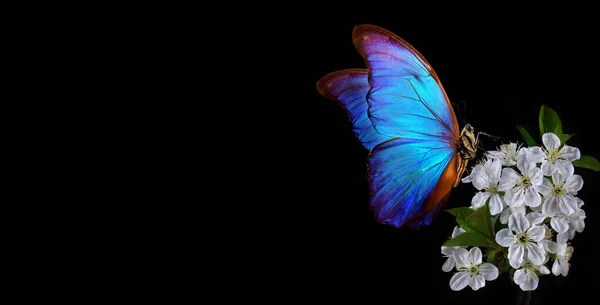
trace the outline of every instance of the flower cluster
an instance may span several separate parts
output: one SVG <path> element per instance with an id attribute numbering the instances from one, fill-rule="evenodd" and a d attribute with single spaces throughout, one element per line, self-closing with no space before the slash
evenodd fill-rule
<path id="1" fill-rule="evenodd" d="M 566 276 L 569 270 L 569 260 L 573 252 L 573 247 L 569 245 L 569 241 L 574 238 L 576 232 L 583 232 L 585 215 L 582 200 L 576 197 L 583 185 L 582 177 L 574 173 L 573 161 L 581 157 L 579 149 L 563 144 L 555 133 L 545 133 L 541 136 L 544 147 L 520 147 L 514 143 L 502 145 L 499 150 L 486 152 L 486 158 L 474 167 L 469 175 L 461 180 L 466 183 L 471 183 L 478 191 L 471 201 L 471 211 L 464 210 L 454 211 L 458 224 L 452 235 L 452 239 L 442 247 L 442 253 L 447 259 L 442 268 L 446 272 L 457 270 L 450 282 L 451 289 L 460 290 L 469 285 L 474 291 L 484 286 L 486 281 L 497 279 L 499 273 L 509 271 L 514 282 L 524 291 L 534 290 L 538 287 L 539 275 L 551 274 Z M 484 215 L 489 218 L 490 224 L 486 226 L 486 221 L 477 222 L 472 215 L 482 209 L 486 210 L 476 216 Z M 487 248 L 487 263 L 483 262 L 480 246 Z M 457 238 L 463 234 L 468 234 L 461 238 Z"/>

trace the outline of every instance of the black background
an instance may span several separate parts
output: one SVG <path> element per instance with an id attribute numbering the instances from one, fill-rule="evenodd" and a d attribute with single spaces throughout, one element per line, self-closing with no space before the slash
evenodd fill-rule
<path id="1" fill-rule="evenodd" d="M 588 19 L 574 14 L 569 21 L 553 17 L 538 19 L 506 15 L 490 20 L 483 16 L 477 20 L 449 17 L 442 20 L 421 14 L 410 17 L 403 14 L 397 18 L 379 18 L 365 12 L 351 16 L 340 13 L 307 15 L 289 32 L 287 50 L 296 50 L 286 60 L 287 67 L 296 78 L 293 86 L 285 89 L 299 89 L 294 95 L 291 110 L 299 119 L 293 122 L 296 133 L 286 139 L 293 154 L 286 162 L 291 187 L 280 204 L 290 205 L 290 211 L 281 217 L 283 221 L 292 213 L 299 218 L 286 226 L 293 227 L 294 234 L 288 236 L 288 253 L 296 256 L 288 262 L 294 267 L 281 272 L 298 281 L 293 285 L 295 297 L 315 301 L 343 302 L 359 300 L 363 303 L 386 302 L 401 304 L 414 300 L 426 304 L 515 304 L 520 290 L 504 273 L 477 292 L 468 287 L 457 293 L 448 288 L 452 274 L 440 270 L 444 260 L 440 252 L 440 245 L 449 238 L 455 223 L 451 214 L 442 213 L 432 225 L 421 230 L 397 229 L 378 224 L 368 207 L 369 193 L 366 171 L 367 152 L 355 138 L 345 112 L 334 102 L 319 95 L 315 88 L 316 81 L 328 73 L 342 69 L 364 67 L 363 59 L 353 46 L 351 35 L 354 26 L 367 23 L 383 27 L 405 39 L 425 57 L 437 73 L 451 101 L 456 104 L 466 103 L 466 113 L 457 113 L 461 128 L 465 120 L 477 129 L 501 137 L 499 143 L 483 137 L 482 142 L 486 149 L 493 149 L 503 143 L 523 141 L 515 125 L 520 123 L 539 139 L 538 115 L 541 105 L 545 104 L 557 111 L 562 119 L 564 133 L 576 134 L 569 142 L 584 154 L 600 157 L 598 141 L 597 92 L 598 49 L 592 24 Z M 531 304 L 594 303 L 597 270 L 594 250 L 598 227 L 595 189 L 600 187 L 600 173 L 576 167 L 576 172 L 584 178 L 584 186 L 578 196 L 584 200 L 587 215 L 585 231 L 571 240 L 575 250 L 571 262 L 572 267 L 567 277 L 550 275 L 541 277 L 538 289 L 533 292 Z M 445 208 L 468 206 L 476 191 L 471 184 L 462 184 L 453 190 Z"/>

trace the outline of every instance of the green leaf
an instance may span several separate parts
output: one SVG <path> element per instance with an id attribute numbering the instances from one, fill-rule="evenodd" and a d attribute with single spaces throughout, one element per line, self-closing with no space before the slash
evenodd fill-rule
<path id="1" fill-rule="evenodd" d="M 494 231 L 492 226 L 491 217 L 488 206 L 489 198 L 484 205 L 476 210 L 474 213 L 467 217 L 466 224 L 468 227 L 481 234 L 489 238 L 494 239 Z"/>
<path id="2" fill-rule="evenodd" d="M 461 208 L 456 208 L 445 210 L 448 212 L 454 216 L 455 216 L 456 220 L 456 221 L 461 228 L 468 232 L 472 232 L 474 230 L 469 227 L 467 220 L 467 218 L 475 212 L 476 211 L 469 207 L 459 207 Z"/>
<path id="3" fill-rule="evenodd" d="M 510 275 L 510 280 L 513 281 L 514 281 L 514 275 L 516 271 L 516 269 L 511 268 L 509 273 Z"/>
<path id="4" fill-rule="evenodd" d="M 544 133 L 551 132 L 555 133 L 558 137 L 562 136 L 562 125 L 560 119 L 558 115 L 554 110 L 550 108 L 543 104 L 540 110 L 539 119 L 540 137 L 542 137 Z"/>
<path id="5" fill-rule="evenodd" d="M 591 156 L 586 155 L 582 155 L 579 160 L 576 160 L 572 162 L 573 165 L 579 167 L 590 169 L 596 171 L 600 171 L 600 162 L 595 158 Z"/>
<path id="6" fill-rule="evenodd" d="M 517 128 L 523 137 L 525 141 L 529 147 L 538 146 L 535 140 L 530 134 L 524 127 L 520 125 L 516 125 Z"/>
<path id="7" fill-rule="evenodd" d="M 475 210 L 469 207 L 460 207 L 458 208 L 448 209 L 445 211 L 451 214 L 457 218 L 466 219 L 466 218 L 476 212 L 475 211 Z"/>
<path id="8" fill-rule="evenodd" d="M 443 245 L 446 246 L 471 246 L 486 247 L 490 245 L 490 242 L 487 237 L 476 232 L 465 232 L 452 239 L 446 241 Z"/>
<path id="9" fill-rule="evenodd" d="M 570 138 L 574 136 L 576 134 L 562 134 L 562 137 L 561 135 L 560 139 L 563 144 L 567 142 Z"/>

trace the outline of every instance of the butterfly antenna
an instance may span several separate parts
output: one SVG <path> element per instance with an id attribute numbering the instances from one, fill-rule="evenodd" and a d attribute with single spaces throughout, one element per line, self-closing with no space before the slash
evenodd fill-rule
<path id="1" fill-rule="evenodd" d="M 459 119 L 461 121 L 463 126 L 466 125 L 465 111 L 463 111 L 465 108 L 465 103 L 462 99 L 460 103 L 456 103 L 452 102 L 452 105 L 455 110 L 457 114 L 457 119 Z M 461 105 L 463 106 L 461 109 Z"/>
<path id="2" fill-rule="evenodd" d="M 466 125 L 467 120 L 466 117 L 467 105 L 466 101 L 462 100 L 461 101 L 462 106 L 463 104 L 463 108 L 462 115 L 463 125 Z"/>
<path id="3" fill-rule="evenodd" d="M 483 145 L 484 144 L 479 141 L 479 136 L 482 135 L 487 137 L 493 140 L 493 141 L 497 141 L 501 139 L 497 136 L 492 135 L 481 131 L 480 130 L 477 134 L 476 141 L 478 148 L 482 150 L 482 151 L 486 151 Z"/>

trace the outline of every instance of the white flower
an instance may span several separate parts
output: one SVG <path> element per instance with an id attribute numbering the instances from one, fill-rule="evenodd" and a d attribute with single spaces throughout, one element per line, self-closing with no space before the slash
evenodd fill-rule
<path id="1" fill-rule="evenodd" d="M 538 286 L 539 279 L 536 273 L 536 270 L 542 274 L 549 274 L 550 272 L 546 266 L 542 264 L 535 265 L 530 261 L 526 261 L 521 268 L 516 271 L 514 275 L 514 282 L 520 286 L 523 291 L 528 291 L 535 290 Z"/>
<path id="2" fill-rule="evenodd" d="M 555 253 L 557 252 L 557 243 L 552 240 L 553 235 L 552 230 L 545 224 L 541 224 L 546 217 L 542 213 L 538 212 L 533 212 L 526 215 L 526 217 L 532 225 L 538 225 L 544 229 L 544 238 L 537 243 L 542 246 L 546 252 Z"/>
<path id="3" fill-rule="evenodd" d="M 573 147 L 566 145 L 561 146 L 560 139 L 553 133 L 545 133 L 542 137 L 542 141 L 545 147 L 545 154 L 541 168 L 545 176 L 549 176 L 553 174 L 557 171 L 563 175 L 570 171 L 572 172 L 573 166 L 571 162 L 580 158 L 580 152 L 578 148 Z"/>
<path id="4" fill-rule="evenodd" d="M 541 169 L 536 167 L 535 163 L 529 161 L 528 157 L 529 153 L 527 152 L 526 148 L 522 148 L 519 152 L 524 151 L 524 153 L 519 153 L 517 157 L 517 168 L 521 171 L 522 175 L 511 168 L 505 168 L 502 170 L 502 174 L 499 185 L 499 191 L 506 191 L 504 199 L 509 206 L 514 207 L 518 207 L 524 204 L 531 207 L 538 207 L 541 203 L 541 197 L 538 191 L 538 187 L 543 183 L 543 177 Z"/>
<path id="5" fill-rule="evenodd" d="M 514 207 L 510 207 L 510 206 L 503 210 L 499 218 L 501 223 L 503 224 L 507 224 L 509 220 L 510 215 L 517 213 L 524 215 L 526 214 L 526 209 L 525 205 L 520 205 L 522 206 Z"/>
<path id="6" fill-rule="evenodd" d="M 497 243 L 504 247 L 508 247 L 508 256 L 510 265 L 514 268 L 519 268 L 525 259 L 529 259 L 534 265 L 538 265 L 542 264 L 545 258 L 545 252 L 543 246 L 537 243 L 545 237 L 545 231 L 543 227 L 539 226 L 531 226 L 529 221 L 523 214 L 515 213 L 509 217 L 508 227 L 498 231 L 495 238 Z"/>
<path id="7" fill-rule="evenodd" d="M 577 202 L 577 208 L 575 213 L 565 217 L 569 224 L 569 228 L 566 232 L 558 234 L 557 239 L 567 241 L 573 239 L 576 233 L 580 233 L 584 231 L 585 225 L 584 219 L 586 218 L 585 211 L 581 208 L 584 203 L 580 198 L 576 198 Z"/>
<path id="8" fill-rule="evenodd" d="M 559 275 L 566 276 L 568 275 L 570 265 L 568 262 L 570 259 L 574 250 L 572 246 L 569 246 L 565 243 L 559 243 L 558 246 L 557 257 L 553 264 L 552 269 L 552 273 L 557 276 Z"/>
<path id="9" fill-rule="evenodd" d="M 489 207 L 491 215 L 496 215 L 501 213 L 504 207 L 503 199 L 498 192 L 498 182 L 499 184 L 502 168 L 501 161 L 493 159 L 488 159 L 483 165 L 483 166 L 473 171 L 473 175 L 472 182 L 474 187 L 480 191 L 472 198 L 472 207 L 476 209 L 484 205 L 488 198 L 490 199 L 489 203 Z"/>
<path id="10" fill-rule="evenodd" d="M 540 224 L 548 217 L 550 218 L 550 223 L 552 228 L 559 233 L 565 233 L 569 228 L 569 219 L 564 214 L 560 213 L 553 216 L 549 216 L 541 212 L 532 212 L 526 215 L 531 224 Z"/>
<path id="11" fill-rule="evenodd" d="M 442 253 L 447 259 L 444 263 L 442 267 L 443 272 L 448 272 L 452 270 L 455 266 L 455 263 L 453 255 L 457 248 L 458 249 L 462 247 L 456 246 L 441 246 L 441 251 Z M 455 227 L 452 234 L 452 238 L 454 238 L 459 235 L 465 232 L 465 230 L 457 226 L 455 226 Z"/>
<path id="12" fill-rule="evenodd" d="M 569 168 L 564 175 L 559 173 L 558 171 L 553 174 L 551 180 L 544 178 L 542 183 L 539 187 L 540 192 L 544 195 L 545 200 L 542 209 L 543 213 L 548 216 L 554 216 L 561 212 L 568 216 L 576 212 L 577 206 L 577 201 L 574 196 L 583 187 L 583 179 L 578 175 L 573 175 L 573 168 Z"/>
<path id="13" fill-rule="evenodd" d="M 502 144 L 498 151 L 488 151 L 487 154 L 490 157 L 499 160 L 503 166 L 512 166 L 516 165 L 516 152 L 518 147 L 516 143 L 510 143 L 508 144 Z"/>
<path id="14" fill-rule="evenodd" d="M 577 203 L 577 207 L 575 212 L 567 217 L 567 218 L 569 222 L 569 227 L 573 229 L 577 232 L 579 233 L 583 232 L 584 228 L 585 228 L 585 224 L 584 220 L 586 217 L 585 211 L 582 208 L 582 207 L 584 203 L 581 199 L 577 198 L 576 199 Z"/>
<path id="15" fill-rule="evenodd" d="M 485 286 L 485 280 L 490 281 L 496 279 L 498 276 L 498 271 L 497 267 L 489 263 L 482 263 L 482 255 L 481 251 L 478 247 L 474 247 L 469 251 L 463 248 L 457 249 L 454 253 L 454 259 L 459 272 L 455 273 L 451 279 L 450 284 L 451 289 L 456 291 L 461 290 L 468 285 L 474 290 L 478 290 L 480 288 Z"/>
<path id="16" fill-rule="evenodd" d="M 483 170 L 483 165 L 480 163 L 478 163 L 472 168 L 470 174 L 461 179 L 462 182 L 465 183 L 470 183 L 472 182 L 474 177 L 480 174 L 477 172 Z"/>

